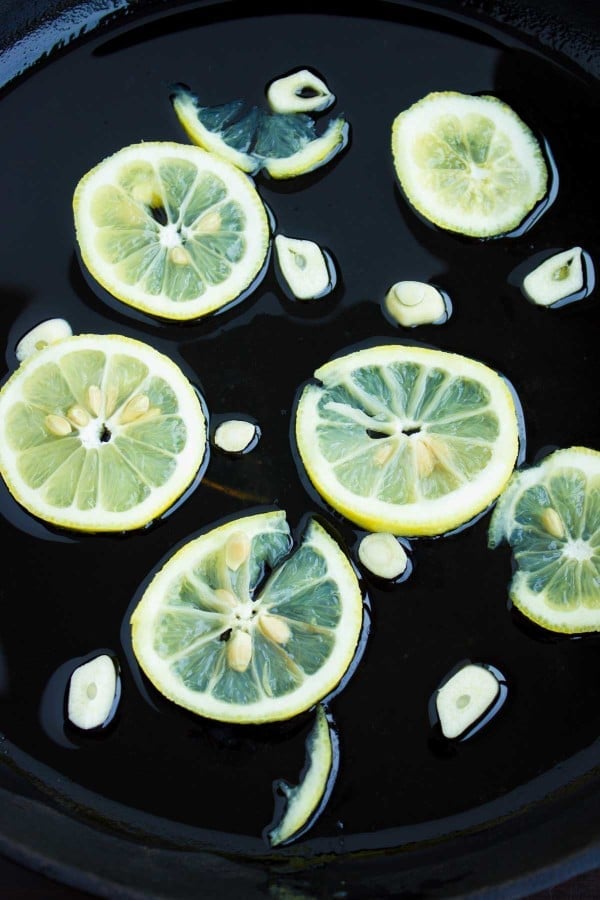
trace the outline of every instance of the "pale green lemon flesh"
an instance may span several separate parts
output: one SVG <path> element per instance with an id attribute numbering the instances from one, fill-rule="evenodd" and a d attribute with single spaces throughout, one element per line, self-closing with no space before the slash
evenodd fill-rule
<path id="1" fill-rule="evenodd" d="M 290 553 L 293 544 L 284 512 L 277 511 L 245 516 L 218 527 L 189 542 L 168 561 L 147 588 L 131 619 L 134 652 L 147 677 L 168 699 L 203 716 L 229 722 L 256 723 L 290 718 L 319 701 L 336 686 L 354 657 L 362 622 L 362 597 L 354 570 L 338 544 L 316 520 L 311 521 L 299 545 Z"/>
<path id="2" fill-rule="evenodd" d="M 82 177 L 75 190 L 73 201 L 76 234 L 83 262 L 97 281 L 116 298 L 146 313 L 165 319 L 190 320 L 206 315 L 241 297 L 252 285 L 263 269 L 270 242 L 270 227 L 265 207 L 252 181 L 222 157 L 190 145 L 167 142 L 148 142 L 126 147 L 102 161 Z"/>
<path id="3" fill-rule="evenodd" d="M 572 633 L 600 630 L 600 452 L 586 447 L 570 447 L 553 452 L 536 465 L 516 472 L 496 505 L 490 522 L 489 543 L 492 548 L 505 541 L 512 547 L 516 567 L 509 589 L 511 600 L 525 615 L 541 626 L 554 631 Z"/>
<path id="4" fill-rule="evenodd" d="M 301 393 L 296 413 L 295 432 L 301 460 L 314 487 L 333 508 L 368 531 L 407 535 L 438 535 L 464 524 L 487 507 L 498 496 L 513 471 L 519 447 L 518 418 L 513 395 L 503 377 L 482 363 L 456 354 L 405 345 L 382 345 L 340 356 L 315 371 L 316 383 L 308 383 Z"/>
<path id="5" fill-rule="evenodd" d="M 397 115 L 392 125 L 392 155 L 397 176 L 408 201 L 426 218 L 442 228 L 476 237 L 493 237 L 516 229 L 547 193 L 548 171 L 540 145 L 528 125 L 506 104 L 492 95 L 477 96 L 447 91 L 430 93 Z"/>
<path id="6" fill-rule="evenodd" d="M 0 394 L 0 463 L 4 479 L 15 498 L 33 514 L 57 526 L 85 531 L 123 531 L 143 527 L 166 511 L 190 485 L 199 470 L 206 448 L 206 423 L 199 397 L 178 365 L 145 343 L 118 335 L 76 335 L 60 340 L 29 356 L 5 384 Z"/>

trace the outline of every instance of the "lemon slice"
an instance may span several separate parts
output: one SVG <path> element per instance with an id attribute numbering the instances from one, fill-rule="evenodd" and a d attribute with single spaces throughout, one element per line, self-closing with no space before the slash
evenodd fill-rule
<path id="1" fill-rule="evenodd" d="M 295 431 L 300 458 L 314 487 L 333 508 L 367 530 L 409 536 L 442 534 L 469 521 L 497 498 L 513 471 L 519 447 L 518 417 L 513 396 L 503 377 L 482 363 L 460 355 L 413 346 L 386 345 L 360 350 L 332 360 L 314 372 L 318 383 L 308 383 L 301 392 L 296 412 Z"/>
<path id="2" fill-rule="evenodd" d="M 539 143 L 529 127 L 509 106 L 494 96 L 478 96 L 446 91 L 430 93 L 396 116 L 392 128 L 392 155 L 397 176 L 407 199 L 420 214 L 441 228 L 475 237 L 493 237 L 515 230 L 546 194 L 548 179 L 547 167 Z"/>
<path id="3" fill-rule="evenodd" d="M 266 210 L 253 182 L 221 157 L 190 145 L 167 142 L 148 142 L 125 147 L 102 161 L 82 177 L 75 190 L 73 200 L 76 235 L 83 261 L 94 278 L 117 299 L 150 315 L 169 320 L 192 320 L 206 315 L 241 297 L 255 282 L 264 266 L 270 242 L 270 228 Z"/>
<path id="4" fill-rule="evenodd" d="M 510 597 L 515 606 L 534 622 L 555 632 L 574 633 L 600 630 L 600 452 L 589 448 L 576 446 L 554 451 L 535 466 L 515 472 L 495 508 L 490 521 L 489 546 L 493 548 L 506 540 L 511 547 L 517 568 L 510 584 Z"/>
<path id="5" fill-rule="evenodd" d="M 207 445 L 205 416 L 195 390 L 175 363 L 145 343 L 118 335 L 72 335 L 49 345 L 27 357 L 0 391 L 0 470 L 12 495 L 33 514 L 57 526 L 83 531 L 100 532 L 124 531 L 143 527 L 166 511 L 190 485 L 200 469 Z"/>
<path id="6" fill-rule="evenodd" d="M 292 787 L 282 781 L 279 786 L 286 798 L 287 802 L 284 814 L 278 823 L 266 833 L 272 847 L 281 845 L 299 837 L 315 820 L 326 801 L 328 790 L 336 774 L 337 762 L 334 758 L 334 748 L 331 729 L 323 706 L 318 705 L 315 721 L 307 740 L 307 762 L 299 784 Z"/>
<path id="7" fill-rule="evenodd" d="M 184 85 L 175 85 L 172 91 L 171 101 L 179 122 L 193 143 L 222 157 L 245 172 L 253 175 L 264 169 L 273 179 L 287 179 L 310 172 L 326 164 L 347 145 L 349 127 L 343 115 L 331 120 L 323 133 L 318 136 L 314 119 L 305 113 L 278 113 L 247 105 L 243 100 L 235 100 L 222 105 L 209 107 L 201 105 L 198 96 Z"/>
<path id="8" fill-rule="evenodd" d="M 362 624 L 362 596 L 354 570 L 336 541 L 313 519 L 296 550 L 289 556 L 291 537 L 284 511 L 275 511 L 246 516 L 220 526 L 191 541 L 172 556 L 149 584 L 131 618 L 133 651 L 146 676 L 166 698 L 202 716 L 234 723 L 257 723 L 287 719 L 313 706 L 337 685 L 355 654 Z"/>

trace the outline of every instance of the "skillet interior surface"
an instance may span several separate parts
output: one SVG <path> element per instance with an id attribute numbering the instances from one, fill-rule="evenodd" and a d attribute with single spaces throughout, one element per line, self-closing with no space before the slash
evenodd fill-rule
<path id="1" fill-rule="evenodd" d="M 507 896 L 523 896 L 527 877 L 551 878 L 597 862 L 600 743 L 598 637 L 557 637 L 531 625 L 506 603 L 511 563 L 509 549 L 487 550 L 489 511 L 472 526 L 440 539 L 411 541 L 411 576 L 390 589 L 363 577 L 367 620 L 360 655 L 351 678 L 328 702 L 340 743 L 339 773 L 326 809 L 304 837 L 274 853 L 261 836 L 273 813 L 273 782 L 282 777 L 295 784 L 302 768 L 311 712 L 276 726 L 228 726 L 195 717 L 165 701 L 144 681 L 131 651 L 127 620 L 148 579 L 173 548 L 216 521 L 255 509 L 282 507 L 296 529 L 310 512 L 323 517 L 353 555 L 360 532 L 321 502 L 302 476 L 290 437 L 296 391 L 330 356 L 369 340 L 418 342 L 486 361 L 510 380 L 523 408 L 522 462 L 531 463 L 554 446 L 600 446 L 596 408 L 598 308 L 596 293 L 558 309 L 541 309 L 523 299 L 516 275 L 529 260 L 578 244 L 598 260 L 597 213 L 589 183 L 597 160 L 598 84 L 582 68 L 503 27 L 415 4 L 374 4 L 366 17 L 291 7 L 284 15 L 266 7 L 219 3 L 124 9 L 79 37 L 8 80 L 2 94 L 5 229 L 0 284 L 7 375 L 16 367 L 14 348 L 21 335 L 45 317 L 64 316 L 77 332 L 118 332 L 147 341 L 176 359 L 202 393 L 212 422 L 237 411 L 254 417 L 262 429 L 256 450 L 234 461 L 212 450 L 204 479 L 176 510 L 142 534 L 116 537 L 58 534 L 25 514 L 1 487 L 4 560 L 26 560 L 4 568 L 0 633 L 0 691 L 4 849 L 12 856 L 101 895 L 184 897 L 191 881 L 225 897 L 237 891 L 243 876 L 246 897 L 463 895 L 492 887 Z M 126 144 L 147 140 L 187 141 L 169 103 L 169 84 L 185 81 L 211 106 L 240 96 L 262 105 L 267 82 L 299 65 L 321 72 L 351 125 L 350 144 L 336 160 L 314 174 L 279 183 L 257 176 L 257 187 L 273 215 L 276 231 L 314 239 L 331 251 L 341 275 L 332 294 L 315 305 L 292 304 L 271 266 L 252 296 L 223 313 L 186 326 L 163 325 L 128 309 L 102 292 L 82 269 L 75 248 L 71 203 L 75 183 L 93 164 Z M 389 147 L 391 123 L 397 112 L 433 89 L 496 94 L 513 106 L 543 140 L 554 174 L 550 201 L 538 221 L 526 232 L 486 242 L 467 240 L 431 228 L 408 208 L 396 186 Z M 448 745 L 428 720 L 428 705 L 438 683 L 458 662 L 467 658 L 496 666 L 507 679 L 507 699 L 496 717 L 468 741 Z M 79 734 L 64 724 L 64 688 L 75 663 L 103 649 L 116 653 L 121 663 L 121 699 L 115 720 L 101 734 Z M 383 316 L 381 302 L 389 285 L 405 277 L 435 283 L 453 299 L 447 323 L 404 332 Z"/>

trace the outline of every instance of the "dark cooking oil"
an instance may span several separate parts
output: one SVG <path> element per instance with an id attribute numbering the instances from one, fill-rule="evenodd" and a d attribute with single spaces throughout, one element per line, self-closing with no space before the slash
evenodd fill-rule
<path id="1" fill-rule="evenodd" d="M 324 517 L 351 554 L 361 535 L 311 490 L 293 452 L 293 409 L 299 387 L 330 357 L 365 341 L 414 341 L 477 358 L 503 374 L 519 396 L 524 422 L 523 461 L 532 461 L 545 447 L 600 446 L 597 412 L 599 305 L 594 292 L 556 310 L 527 303 L 510 275 L 536 255 L 577 245 L 598 261 L 597 207 L 590 186 L 597 168 L 597 88 L 499 31 L 487 31 L 400 3 L 359 17 L 297 11 L 220 17 L 218 6 L 134 16 L 82 37 L 8 86 L 1 96 L 0 164 L 3 177 L 0 291 L 7 373 L 16 368 L 15 343 L 44 317 L 64 316 L 76 332 L 117 332 L 146 341 L 176 359 L 203 396 L 211 425 L 239 416 L 260 425 L 260 438 L 248 453 L 232 456 L 210 449 L 201 481 L 163 520 L 127 537 L 58 533 L 24 513 L 1 485 L 2 607 L 0 618 L 0 723 L 10 758 L 61 802 L 75 805 L 81 814 L 143 834 L 260 854 L 266 851 L 263 830 L 273 820 L 274 784 L 299 782 L 313 713 L 269 726 L 234 726 L 196 717 L 166 700 L 145 681 L 130 650 L 129 617 L 151 575 L 180 544 L 222 518 L 271 507 L 284 509 L 294 529 L 311 513 Z M 598 637 L 566 638 L 539 630 L 509 608 L 510 551 L 487 549 L 488 512 L 454 535 L 410 541 L 410 576 L 385 585 L 360 572 L 366 606 L 361 658 L 327 705 L 339 742 L 339 771 L 323 814 L 295 846 L 304 852 L 375 849 L 422 841 L 491 822 L 577 778 L 600 761 L 600 658 Z M 278 233 L 315 241 L 335 258 L 337 279 L 331 292 L 315 302 L 298 302 L 284 293 L 272 260 L 255 292 L 224 312 L 190 324 L 159 323 L 107 296 L 82 269 L 75 244 L 71 198 L 80 176 L 106 156 L 136 141 L 187 141 L 169 102 L 170 84 L 186 82 L 206 107 L 239 98 L 264 106 L 264 89 L 274 78 L 301 66 L 317 71 L 337 97 L 318 121 L 343 112 L 350 124 L 349 145 L 322 170 L 283 182 L 255 179 Z M 495 94 L 512 106 L 546 144 L 557 173 L 552 201 L 528 230 L 485 242 L 468 239 L 432 228 L 409 208 L 397 188 L 391 157 L 391 124 L 398 112 L 434 89 Z M 466 658 L 483 660 L 503 674 L 507 694 L 500 712 L 467 740 L 441 749 L 429 721 L 428 701 L 448 670 Z M 120 669 L 120 703 L 107 727 L 86 734 L 68 726 L 62 695 L 74 665 L 100 652 L 114 654 Z M 445 323 L 401 329 L 383 313 L 384 294 L 399 279 L 432 282 L 452 300 L 452 314 Z"/>

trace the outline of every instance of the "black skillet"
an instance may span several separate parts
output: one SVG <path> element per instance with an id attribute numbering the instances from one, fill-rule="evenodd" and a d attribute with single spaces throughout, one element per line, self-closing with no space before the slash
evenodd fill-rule
<path id="1" fill-rule="evenodd" d="M 526 431 L 521 457 L 529 463 L 550 447 L 577 443 L 600 448 L 596 401 L 598 311 L 595 293 L 558 311 L 535 308 L 520 294 L 516 273 L 546 252 L 580 243 L 596 262 L 600 259 L 593 191 L 596 172 L 600 22 L 592 3 L 372 3 L 363 17 L 332 4 L 285 8 L 229 2 L 4 2 L 0 22 L 3 224 L 0 288 L 7 372 L 15 368 L 14 343 L 26 329 L 48 315 L 66 315 L 78 329 L 120 330 L 173 352 L 202 390 L 214 421 L 235 410 L 255 415 L 264 430 L 259 447 L 238 466 L 212 452 L 206 480 L 179 509 L 144 535 L 118 540 L 53 534 L 17 509 L 4 490 L 2 608 L 0 619 L 0 848 L 9 858 L 97 896 L 115 898 L 241 897 L 248 898 L 521 897 L 600 864 L 600 725 L 598 639 L 559 639 L 530 626 L 505 603 L 511 555 L 485 549 L 486 516 L 464 532 L 436 541 L 412 542 L 412 576 L 392 590 L 364 580 L 371 614 L 362 657 L 345 688 L 330 701 L 340 740 L 340 772 L 327 808 L 305 837 L 274 854 L 260 835 L 273 810 L 272 782 L 299 778 L 310 714 L 276 728 L 225 728 L 185 715 L 148 690 L 128 646 L 127 616 L 149 573 L 173 546 L 219 517 L 243 512 L 249 505 L 285 505 L 295 527 L 309 511 L 325 517 L 352 552 L 359 534 L 314 496 L 295 466 L 288 436 L 295 389 L 328 356 L 369 338 L 406 339 L 381 313 L 381 292 L 399 276 L 432 280 L 448 291 L 455 305 L 449 322 L 410 334 L 409 339 L 479 357 L 509 376 L 523 403 Z M 216 104 L 242 94 L 259 103 L 265 81 L 297 65 L 313 65 L 333 87 L 352 128 L 350 146 L 331 167 L 294 184 L 258 184 L 279 228 L 312 237 L 331 248 L 342 275 L 327 307 L 294 307 L 270 270 L 254 296 L 212 320 L 176 329 L 133 314 L 100 292 L 79 266 L 73 238 L 69 198 L 77 178 L 104 155 L 133 140 L 184 139 L 168 103 L 168 82 L 184 80 Z M 435 231 L 408 210 L 395 186 L 387 147 L 392 114 L 429 89 L 497 92 L 516 107 L 537 131 L 555 168 L 553 201 L 529 232 L 478 244 Z M 442 677 L 465 657 L 495 664 L 508 679 L 508 698 L 496 717 L 469 741 L 447 745 L 428 719 L 428 700 Z M 105 734 L 81 737 L 64 725 L 61 693 L 74 663 L 101 648 L 120 655 L 123 691 L 118 715 Z M 35 266 L 27 242 L 35 222 Z"/>

